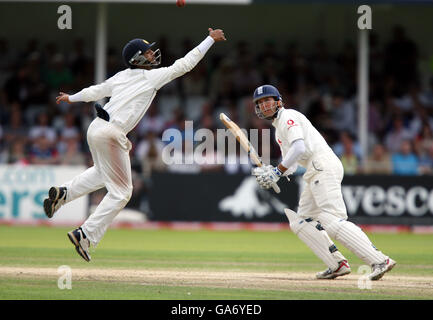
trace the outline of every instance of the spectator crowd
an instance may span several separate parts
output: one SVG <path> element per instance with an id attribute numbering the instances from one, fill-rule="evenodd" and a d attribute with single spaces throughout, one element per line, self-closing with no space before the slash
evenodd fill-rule
<path id="1" fill-rule="evenodd" d="M 324 136 L 342 161 L 346 174 L 381 174 L 414 175 L 433 174 L 433 76 L 427 86 L 421 83 L 418 67 L 419 55 L 417 46 L 405 33 L 403 27 L 395 26 L 392 30 L 390 40 L 382 43 L 377 33 L 370 33 L 370 88 L 368 130 L 368 153 L 363 155 L 357 137 L 358 122 L 356 93 L 357 49 L 353 42 L 347 41 L 337 54 L 331 53 L 325 41 L 318 40 L 311 51 L 306 52 L 295 42 L 286 43 L 267 41 L 261 50 L 253 50 L 251 44 L 244 42 L 235 43 L 225 54 L 216 54 L 211 51 L 191 72 L 162 88 L 144 118 L 128 136 L 132 143 L 131 157 L 134 173 L 141 188 L 146 188 L 146 182 L 153 170 L 180 172 L 195 172 L 224 170 L 229 173 L 249 172 L 249 165 L 190 164 L 185 166 L 167 166 L 162 159 L 162 151 L 165 144 L 161 138 L 165 129 L 174 128 L 184 131 L 186 119 L 194 121 L 194 129 L 207 128 L 215 131 L 222 127 L 218 119 L 219 112 L 224 112 L 243 128 L 272 129 L 271 123 L 256 118 L 251 98 L 254 89 L 261 84 L 272 84 L 279 89 L 286 107 L 294 108 L 305 114 Z M 74 93 L 94 83 L 94 60 L 83 40 L 76 39 L 73 50 L 65 53 L 53 43 L 43 43 L 35 39 L 29 41 L 24 49 L 18 52 L 11 50 L 6 39 L 0 39 L 0 164 L 92 165 L 86 138 L 87 127 L 94 117 L 93 105 L 89 103 L 55 104 L 55 97 L 59 91 Z M 173 52 L 168 40 L 162 36 L 156 43 L 162 51 L 163 65 L 168 66 L 195 46 L 191 40 L 185 38 L 179 52 Z M 120 48 L 109 48 L 107 55 L 108 77 L 123 69 Z M 277 144 L 272 142 L 270 158 L 277 162 L 281 154 Z"/>

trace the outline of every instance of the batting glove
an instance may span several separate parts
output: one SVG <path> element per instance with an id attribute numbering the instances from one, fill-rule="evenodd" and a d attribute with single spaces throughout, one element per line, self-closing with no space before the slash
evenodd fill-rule
<path id="1" fill-rule="evenodd" d="M 275 182 L 276 185 L 280 178 L 283 174 L 278 168 L 279 167 L 274 167 L 270 165 L 260 167 L 253 169 L 252 174 L 256 176 L 256 179 L 261 188 L 266 189 L 270 189 Z"/>

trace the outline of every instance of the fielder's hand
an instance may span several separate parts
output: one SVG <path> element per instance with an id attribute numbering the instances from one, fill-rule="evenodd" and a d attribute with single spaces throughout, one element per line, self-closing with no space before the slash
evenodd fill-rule
<path id="1" fill-rule="evenodd" d="M 58 104 L 62 101 L 67 102 L 69 104 L 71 103 L 69 99 L 69 95 L 65 93 L 61 92 L 59 93 L 60 95 L 56 97 L 56 104 Z"/>
<path id="2" fill-rule="evenodd" d="M 223 30 L 219 29 L 213 30 L 212 28 L 208 28 L 209 34 L 214 40 L 216 42 L 221 41 L 225 41 L 226 39 Z"/>

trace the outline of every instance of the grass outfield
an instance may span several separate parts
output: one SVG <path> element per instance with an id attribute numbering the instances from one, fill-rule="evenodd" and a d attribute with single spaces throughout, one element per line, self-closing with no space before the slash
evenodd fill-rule
<path id="1" fill-rule="evenodd" d="M 397 266 L 381 280 L 372 282 L 372 289 L 361 290 L 358 286 L 359 277 L 358 268 L 363 265 L 362 261 L 340 245 L 339 249 L 348 258 L 352 268 L 352 274 L 335 280 L 314 280 L 315 272 L 325 268 L 322 262 L 290 231 L 272 232 L 244 231 L 187 231 L 110 229 L 97 248 L 91 253 L 92 261 L 88 263 L 78 256 L 65 234 L 71 229 L 50 227 L 23 227 L 2 225 L 0 229 L 0 299 L 202 299 L 232 300 L 237 299 L 433 299 L 433 235 L 397 234 L 369 234 L 370 238 L 377 247 L 397 261 Z M 58 277 L 57 268 L 63 264 L 72 268 L 72 290 L 60 290 L 57 285 Z"/>

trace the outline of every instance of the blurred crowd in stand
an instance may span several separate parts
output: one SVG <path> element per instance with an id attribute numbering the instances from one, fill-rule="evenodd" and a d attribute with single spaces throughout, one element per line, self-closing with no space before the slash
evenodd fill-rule
<path id="1" fill-rule="evenodd" d="M 346 41 L 341 49 L 331 51 L 326 42 L 318 39 L 311 50 L 306 51 L 295 42 L 267 41 L 260 50 L 253 50 L 251 44 L 246 42 L 233 43 L 231 48 L 224 54 L 216 54 L 212 51 L 188 74 L 170 83 L 161 89 L 146 115 L 128 137 L 133 144 L 131 155 L 135 187 L 143 193 L 150 185 L 150 173 L 155 170 L 161 171 L 198 173 L 203 171 L 250 172 L 250 164 L 215 164 L 217 139 L 213 153 L 208 151 L 206 164 L 166 165 L 163 160 L 163 149 L 170 141 L 162 141 L 163 133 L 172 127 L 183 132 L 184 141 L 180 146 L 183 160 L 193 156 L 189 152 L 201 144 L 200 140 L 192 142 L 185 134 L 185 121 L 192 120 L 195 132 L 202 128 L 209 128 L 216 134 L 216 129 L 223 128 L 218 119 L 219 112 L 224 112 L 245 129 L 273 129 L 270 122 L 256 118 L 251 100 L 254 89 L 261 84 L 273 84 L 279 89 L 286 107 L 296 109 L 305 114 L 323 135 L 343 163 L 346 175 L 357 174 L 377 174 L 418 175 L 433 174 L 433 77 L 428 81 L 422 81 L 422 75 L 432 76 L 428 70 L 419 70 L 420 55 L 417 46 L 400 26 L 394 26 L 387 41 L 373 32 L 370 36 L 370 59 L 368 127 L 368 152 L 363 156 L 358 139 L 358 112 L 356 96 L 357 80 L 357 48 L 354 42 Z M 45 43 L 36 39 L 30 40 L 24 49 L 17 51 L 10 47 L 7 39 L 0 39 L 0 164 L 92 165 L 86 138 L 86 129 L 94 117 L 93 103 L 55 104 L 55 98 L 59 91 L 74 93 L 94 83 L 94 59 L 92 51 L 82 39 L 75 40 L 72 50 L 66 52 L 53 43 Z M 179 47 L 162 36 L 156 43 L 162 51 L 163 66 L 170 65 L 197 45 L 186 38 Z M 107 50 L 108 77 L 123 69 L 120 47 Z M 270 157 L 275 165 L 280 157 L 278 145 L 274 143 L 271 131 Z M 238 153 L 225 155 L 232 160 L 239 157 Z M 178 52 L 172 51 L 174 47 L 181 48 Z"/>

